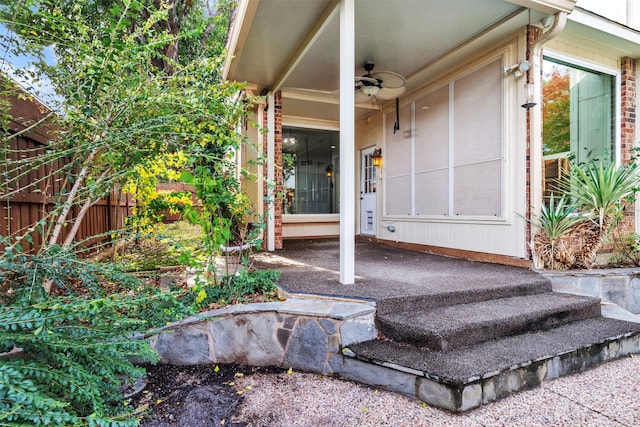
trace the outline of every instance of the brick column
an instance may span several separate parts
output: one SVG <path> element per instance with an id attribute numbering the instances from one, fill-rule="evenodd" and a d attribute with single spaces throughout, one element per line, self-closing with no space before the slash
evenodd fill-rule
<path id="1" fill-rule="evenodd" d="M 274 247 L 277 249 L 283 249 L 282 228 L 283 198 L 282 147 L 282 101 L 281 92 L 279 91 L 274 94 L 274 105 L 268 105 L 268 108 L 274 108 L 274 163 L 275 167 L 274 208 L 274 220 L 275 228 Z M 267 155 L 267 136 L 265 133 L 262 138 L 263 142 L 263 154 L 266 159 Z M 263 189 L 263 194 L 267 195 L 267 169 L 265 166 L 264 171 L 265 183 Z M 267 129 L 267 114 L 264 113 L 262 127 Z M 272 201 L 264 201 L 264 212 L 268 212 L 268 203 Z M 266 232 L 263 247 L 266 248 Z M 268 164 L 268 158 L 264 165 Z"/>
<path id="2" fill-rule="evenodd" d="M 622 163 L 628 163 L 635 154 L 632 150 L 635 146 L 636 116 L 636 59 L 624 56 L 621 60 L 621 139 L 620 155 Z M 632 231 L 635 229 L 635 210 L 636 206 L 635 203 L 626 208 L 624 218 L 624 222 L 627 230 Z"/>
<path id="3" fill-rule="evenodd" d="M 636 60 L 629 57 L 624 57 L 621 61 L 621 158 L 622 163 L 628 163 L 633 153 L 631 150 L 635 144 L 636 98 L 636 71 L 635 73 Z"/>
<path id="4" fill-rule="evenodd" d="M 282 120 L 282 96 L 280 90 L 274 95 L 275 121 L 275 138 L 274 147 L 275 177 L 276 184 L 275 191 L 275 236 L 274 240 L 276 249 L 283 249 L 282 219 L 283 211 L 283 173 L 282 150 L 283 145 Z"/>

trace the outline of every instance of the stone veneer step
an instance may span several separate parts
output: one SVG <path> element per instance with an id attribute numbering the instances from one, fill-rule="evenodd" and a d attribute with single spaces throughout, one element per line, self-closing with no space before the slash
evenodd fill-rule
<path id="1" fill-rule="evenodd" d="M 411 345 L 376 339 L 377 333 L 374 321 L 375 304 L 363 301 L 327 298 L 294 298 L 281 302 L 240 305 L 204 313 L 161 328 L 148 337 L 161 357 L 160 363 L 184 365 L 219 363 L 238 363 L 256 366 L 278 366 L 327 375 L 333 375 L 405 394 L 450 411 L 465 411 L 516 392 L 539 385 L 542 381 L 577 372 L 602 362 L 640 351 L 640 324 L 602 318 L 587 319 L 547 331 L 504 338 L 446 352 L 423 351 Z"/>
<path id="2" fill-rule="evenodd" d="M 431 405 L 457 412 L 466 411 L 517 392 L 538 386 L 544 381 L 575 373 L 604 362 L 640 351 L 640 324 L 604 318 L 595 318 L 572 323 L 548 330 L 502 338 L 447 352 L 425 351 L 410 345 L 386 340 L 373 340 L 353 345 L 343 353 L 348 357 L 336 362 L 333 370 L 343 377 L 392 390 L 415 397 Z"/>
<path id="3" fill-rule="evenodd" d="M 547 329 L 574 321 L 600 316 L 600 299 L 558 293 L 548 292 L 541 294 L 520 296 L 428 309 L 416 309 L 378 315 L 376 321 L 380 332 L 390 339 L 433 350 L 444 351 L 514 334 Z"/>

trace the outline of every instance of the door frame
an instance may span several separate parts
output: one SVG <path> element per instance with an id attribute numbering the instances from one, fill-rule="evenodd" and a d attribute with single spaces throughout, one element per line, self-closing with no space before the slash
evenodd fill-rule
<path id="1" fill-rule="evenodd" d="M 378 221 L 377 195 L 379 188 L 379 172 L 376 166 L 372 165 L 371 157 L 376 147 L 372 146 L 360 150 L 360 235 L 377 236 L 377 219 Z"/>

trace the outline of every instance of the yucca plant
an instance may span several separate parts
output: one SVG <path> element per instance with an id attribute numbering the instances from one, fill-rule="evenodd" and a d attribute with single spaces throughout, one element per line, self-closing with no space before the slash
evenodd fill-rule
<path id="1" fill-rule="evenodd" d="M 569 205 L 565 197 L 556 199 L 552 193 L 548 206 L 543 206 L 537 220 L 530 221 L 539 229 L 534 238 L 533 252 L 542 263 L 552 269 L 565 269 L 573 264 L 574 258 L 566 242 L 567 238 L 576 225 L 585 219 L 577 213 L 575 207 Z"/>
<path id="2" fill-rule="evenodd" d="M 572 205 L 587 214 L 589 221 L 585 221 L 573 231 L 581 239 L 580 248 L 576 249 L 574 267 L 590 267 L 603 241 L 624 208 L 628 200 L 632 199 L 640 184 L 640 172 L 635 163 L 619 166 L 612 163 L 597 162 L 584 165 L 572 164 L 571 168 L 566 180 L 560 182 L 560 187 L 571 201 Z"/>

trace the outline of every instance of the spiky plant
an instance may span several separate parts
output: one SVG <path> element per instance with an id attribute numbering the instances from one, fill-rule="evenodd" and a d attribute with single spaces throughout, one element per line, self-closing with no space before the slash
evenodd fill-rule
<path id="1" fill-rule="evenodd" d="M 567 237 L 577 224 L 583 221 L 583 217 L 576 213 L 575 207 L 568 204 L 566 198 L 562 197 L 557 201 L 552 194 L 550 199 L 549 206 L 543 206 L 537 219 L 531 222 L 540 229 L 534 237 L 534 243 L 533 250 L 536 256 L 543 262 L 543 266 L 548 266 L 552 269 L 565 269 L 573 264 L 573 256 L 569 248 L 566 243 Z"/>
<path id="2" fill-rule="evenodd" d="M 628 200 L 632 198 L 640 186 L 640 170 L 635 163 L 618 166 L 610 162 L 599 162 L 584 165 L 572 164 L 571 168 L 566 180 L 560 183 L 561 188 L 577 208 L 587 213 L 590 221 L 586 221 L 574 230 L 581 240 L 580 246 L 575 253 L 575 267 L 590 267 L 604 239 L 624 208 Z"/>

